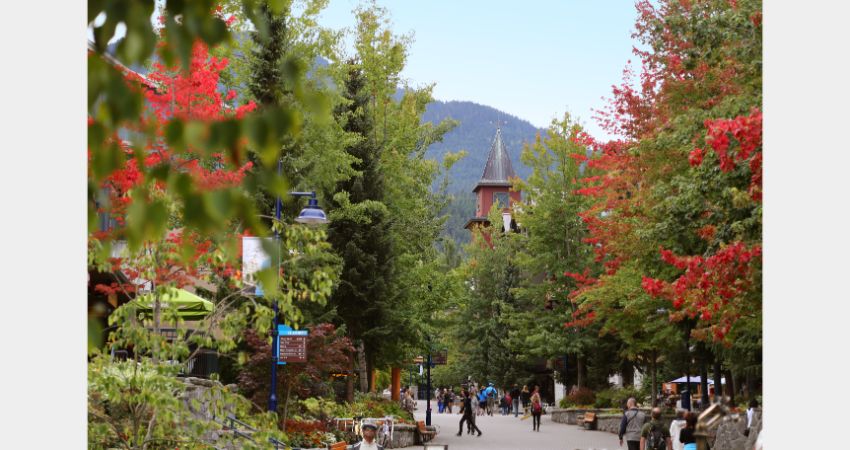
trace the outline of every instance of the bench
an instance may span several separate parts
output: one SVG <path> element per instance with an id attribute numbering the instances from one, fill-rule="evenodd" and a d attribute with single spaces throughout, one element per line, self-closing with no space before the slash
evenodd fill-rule
<path id="1" fill-rule="evenodd" d="M 596 429 L 596 413 L 592 412 L 585 412 L 582 423 L 585 429 L 590 430 Z"/>
<path id="2" fill-rule="evenodd" d="M 344 442 L 339 442 L 332 444 L 328 444 L 327 446 L 327 450 L 346 450 L 348 446 L 347 442 L 342 441 Z"/>
<path id="3" fill-rule="evenodd" d="M 427 441 L 432 439 L 436 434 L 436 430 L 427 430 L 426 426 L 424 421 L 417 421 L 417 429 L 421 437 L 423 443 Z"/>

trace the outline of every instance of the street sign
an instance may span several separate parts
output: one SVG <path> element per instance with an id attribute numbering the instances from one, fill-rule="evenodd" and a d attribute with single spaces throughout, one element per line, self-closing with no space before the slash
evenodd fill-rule
<path id="1" fill-rule="evenodd" d="M 426 359 L 422 356 L 418 356 L 414 358 L 413 363 L 416 364 L 423 364 L 425 360 Z"/>
<path id="2" fill-rule="evenodd" d="M 448 364 L 449 358 L 449 349 L 444 349 L 442 350 L 437 350 L 431 357 L 431 364 L 435 364 L 444 365 Z"/>
<path id="3" fill-rule="evenodd" d="M 278 325 L 277 362 L 280 366 L 287 363 L 302 363 L 307 361 L 307 342 L 308 330 L 294 330 L 290 327 L 286 325 Z"/>

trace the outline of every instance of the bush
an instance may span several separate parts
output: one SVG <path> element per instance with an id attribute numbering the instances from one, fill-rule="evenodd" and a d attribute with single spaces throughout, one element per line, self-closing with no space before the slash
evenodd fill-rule
<path id="1" fill-rule="evenodd" d="M 577 389 L 573 390 L 565 399 L 567 404 L 571 405 L 584 406 L 589 406 L 594 405 L 595 401 L 595 394 L 591 389 L 584 387 Z"/>
<path id="2" fill-rule="evenodd" d="M 376 418 L 389 416 L 393 416 L 399 421 L 404 421 L 410 423 L 415 423 L 413 415 L 402 408 L 397 402 L 374 395 L 364 394 L 356 395 L 354 403 L 346 403 L 338 406 L 335 412 L 336 417 L 371 417 Z"/>
<path id="3" fill-rule="evenodd" d="M 628 398 L 633 397 L 640 403 L 644 403 L 645 397 L 643 391 L 630 387 L 625 388 L 619 388 L 607 389 L 597 392 L 594 407 L 599 408 L 623 408 L 625 405 Z"/>

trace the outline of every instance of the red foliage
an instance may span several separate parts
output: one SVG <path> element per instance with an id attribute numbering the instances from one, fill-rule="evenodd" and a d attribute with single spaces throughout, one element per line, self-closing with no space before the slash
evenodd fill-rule
<path id="1" fill-rule="evenodd" d="M 746 246 L 741 242 L 733 242 L 709 257 L 695 256 L 678 257 L 668 250 L 661 249 L 662 260 L 685 272 L 680 277 L 671 282 L 644 277 L 642 287 L 650 296 L 669 300 L 674 309 L 670 319 L 679 320 L 685 317 L 698 318 L 702 322 L 695 333 L 695 337 L 708 338 L 703 331 L 709 330 L 713 339 L 722 342 L 733 324 L 741 315 L 759 307 L 750 303 L 748 297 L 761 265 L 761 245 Z"/>
<path id="2" fill-rule="evenodd" d="M 721 170 L 727 172 L 734 170 L 738 165 L 747 163 L 752 174 L 749 190 L 753 200 L 761 201 L 762 159 L 762 112 L 754 107 L 751 114 L 746 116 L 739 116 L 733 119 L 725 119 L 705 120 L 707 131 L 706 141 L 718 156 Z M 737 142 L 738 146 L 731 146 L 730 136 Z"/>
<path id="3" fill-rule="evenodd" d="M 343 372 L 350 368 L 350 354 L 355 350 L 349 338 L 335 335 L 336 329 L 333 324 L 323 323 L 310 328 L 307 346 L 308 362 L 287 364 L 286 370 L 278 370 L 279 384 L 285 389 L 287 385 L 292 385 L 293 393 L 304 399 L 314 393 L 313 390 L 316 384 L 328 380 L 330 373 Z M 238 377 L 240 389 L 257 404 L 264 404 L 269 394 L 268 368 L 271 363 L 271 348 L 265 336 L 259 336 L 253 329 L 245 332 L 245 340 L 251 352 L 250 359 Z"/>

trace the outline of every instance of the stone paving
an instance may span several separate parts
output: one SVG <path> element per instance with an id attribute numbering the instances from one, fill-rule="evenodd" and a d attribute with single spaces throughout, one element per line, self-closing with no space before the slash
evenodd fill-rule
<path id="1" fill-rule="evenodd" d="M 549 415 L 542 416 L 540 432 L 532 431 L 532 418 L 522 420 L 511 415 L 477 416 L 476 423 L 484 435 L 480 437 L 465 433 L 460 437 L 456 436 L 461 415 L 455 414 L 438 414 L 434 405 L 432 424 L 438 426 L 439 434 L 431 443 L 438 444 L 448 444 L 448 450 L 523 450 L 527 449 L 540 450 L 612 450 L 620 448 L 618 437 L 613 433 L 585 430 L 575 425 L 569 425 L 552 422 Z M 415 413 L 417 420 L 425 420 L 424 402 L 419 401 Z"/>

